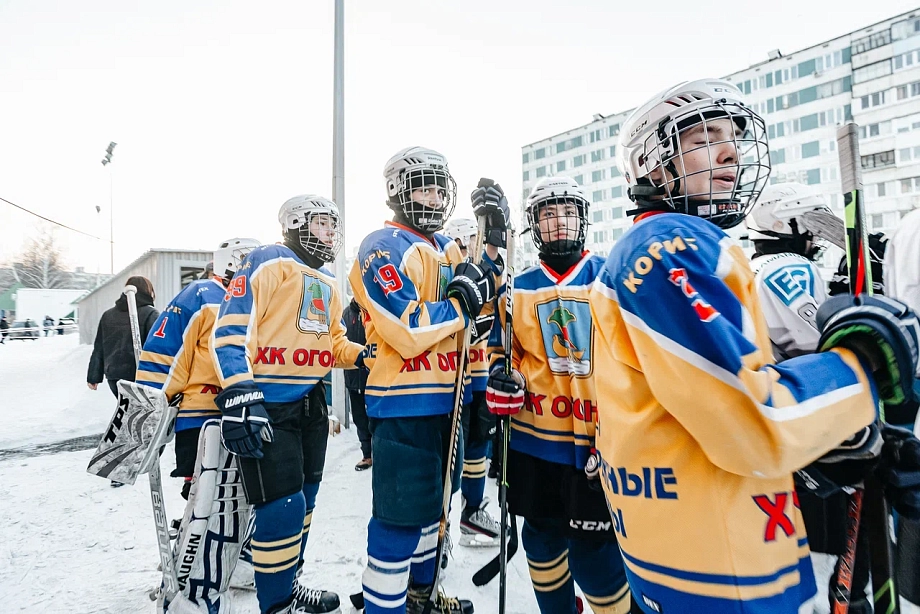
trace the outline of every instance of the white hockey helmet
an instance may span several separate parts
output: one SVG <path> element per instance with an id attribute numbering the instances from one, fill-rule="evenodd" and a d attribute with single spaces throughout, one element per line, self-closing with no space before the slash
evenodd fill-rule
<path id="1" fill-rule="evenodd" d="M 446 159 L 443 155 L 433 150 L 417 146 L 404 149 L 395 154 L 385 165 L 384 173 L 389 207 L 398 213 L 402 214 L 409 225 L 423 233 L 429 234 L 440 230 L 452 213 L 456 203 L 456 184 L 449 171 Z M 413 191 L 427 186 L 436 188 L 436 195 L 433 199 L 437 206 L 429 206 L 433 202 L 422 203 L 412 198 Z"/>
<path id="2" fill-rule="evenodd" d="M 213 267 L 214 275 L 218 276 L 228 283 L 239 269 L 246 256 L 252 251 L 261 245 L 258 240 L 250 238 L 231 238 L 221 242 L 214 252 Z"/>
<path id="3" fill-rule="evenodd" d="M 550 255 L 566 255 L 583 249 L 587 233 L 589 202 L 582 187 L 569 177 L 558 176 L 544 178 L 534 186 L 525 203 L 525 216 L 534 243 L 540 253 Z M 577 218 L 567 221 L 567 238 L 544 240 L 540 229 L 539 210 L 548 205 L 575 205 Z"/>
<path id="4" fill-rule="evenodd" d="M 803 253 L 805 242 L 809 240 L 825 240 L 845 250 L 845 230 L 843 221 L 832 213 L 823 195 L 800 183 L 790 182 L 773 184 L 765 187 L 746 219 L 750 239 L 754 241 L 795 241 L 793 252 Z"/>
<path id="5" fill-rule="evenodd" d="M 333 262 L 343 243 L 343 231 L 338 206 L 332 201 L 321 196 L 306 194 L 288 199 L 280 208 L 278 216 L 285 239 L 299 245 L 310 255 L 324 262 Z"/>
<path id="6" fill-rule="evenodd" d="M 451 218 L 444 227 L 443 234 L 459 243 L 461 247 L 465 249 L 469 247 L 478 232 L 478 226 L 476 222 L 468 218 Z"/>
<path id="7" fill-rule="evenodd" d="M 618 164 L 629 185 L 629 195 L 639 206 L 638 212 L 645 210 L 672 210 L 702 217 L 723 228 L 729 228 L 740 223 L 766 183 L 770 172 L 769 154 L 764 120 L 746 105 L 742 92 L 734 84 L 718 79 L 703 79 L 679 84 L 660 93 L 634 111 L 624 123 L 619 136 Z M 719 128 L 718 121 L 730 119 L 735 128 L 730 134 Z M 705 148 L 702 169 L 698 155 L 687 155 Z M 693 134 L 699 134 L 701 138 L 690 141 Z"/>

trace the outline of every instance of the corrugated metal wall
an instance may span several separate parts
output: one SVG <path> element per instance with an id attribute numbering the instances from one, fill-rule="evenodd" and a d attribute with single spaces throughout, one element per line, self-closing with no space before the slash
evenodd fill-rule
<path id="1" fill-rule="evenodd" d="M 142 258 L 120 272 L 108 282 L 78 302 L 80 344 L 90 344 L 94 342 L 98 324 L 103 312 L 112 307 L 121 294 L 128 277 L 139 275 L 149 278 L 154 286 L 156 308 L 162 311 L 169 302 L 181 289 L 181 270 L 183 266 L 203 268 L 213 257 L 212 252 L 196 251 L 181 252 L 151 251 Z"/>

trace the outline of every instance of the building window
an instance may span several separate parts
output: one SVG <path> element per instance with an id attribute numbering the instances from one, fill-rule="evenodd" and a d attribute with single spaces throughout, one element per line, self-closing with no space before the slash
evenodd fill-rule
<path id="1" fill-rule="evenodd" d="M 564 172 L 566 167 L 566 163 L 565 160 L 561 160 L 556 162 L 556 171 L 557 173 Z"/>
<path id="2" fill-rule="evenodd" d="M 603 138 L 602 135 L 602 129 L 598 129 L 591 132 L 589 136 L 590 138 L 590 142 L 593 143 L 599 141 Z"/>
<path id="3" fill-rule="evenodd" d="M 573 178 L 573 180 L 581 187 L 584 183 L 583 179 L 583 175 L 578 175 Z"/>
<path id="4" fill-rule="evenodd" d="M 608 136 L 610 137 L 614 137 L 618 135 L 620 131 L 620 126 L 619 124 L 615 124 L 608 127 Z"/>
<path id="5" fill-rule="evenodd" d="M 898 154 L 899 162 L 907 162 L 911 160 L 911 148 L 904 148 L 899 150 Z"/>
<path id="6" fill-rule="evenodd" d="M 536 173 L 535 174 L 537 178 L 543 177 L 546 176 L 546 167 L 541 166 L 536 169 Z"/>
<path id="7" fill-rule="evenodd" d="M 864 66 L 853 71 L 852 80 L 854 84 L 860 83 L 874 79 L 891 74 L 892 70 L 892 64 L 890 58 L 885 60 Z"/>
<path id="8" fill-rule="evenodd" d="M 613 207 L 611 210 L 611 216 L 610 214 L 611 219 L 619 219 L 624 217 L 624 207 Z"/>
<path id="9" fill-rule="evenodd" d="M 893 149 L 888 151 L 861 156 L 861 165 L 863 169 L 872 168 L 876 168 L 893 165 L 895 162 L 895 153 Z"/>
<path id="10" fill-rule="evenodd" d="M 770 153 L 770 160 L 772 165 L 776 165 L 781 164 L 785 162 L 785 151 L 784 147 L 779 149 L 772 150 L 768 153 Z"/>
<path id="11" fill-rule="evenodd" d="M 568 149 L 568 141 L 563 141 L 556 144 L 556 153 L 562 153 Z"/>
<path id="12" fill-rule="evenodd" d="M 541 159 L 545 157 L 546 153 L 545 148 L 541 148 L 534 151 L 534 159 Z"/>
<path id="13" fill-rule="evenodd" d="M 602 169 L 598 170 L 592 171 L 592 182 L 599 182 L 603 180 L 604 180 L 604 170 Z"/>
<path id="14" fill-rule="evenodd" d="M 623 186 L 621 185 L 619 186 L 615 186 L 611 188 L 611 198 L 619 198 L 623 196 Z"/>
<path id="15" fill-rule="evenodd" d="M 803 117 L 798 120 L 794 120 L 798 123 L 798 127 L 793 132 L 802 132 L 818 128 L 819 126 L 819 121 L 818 114 L 812 114 Z"/>
<path id="16" fill-rule="evenodd" d="M 573 167 L 578 167 L 582 166 L 585 162 L 585 155 L 580 155 L 573 158 Z"/>
<path id="17" fill-rule="evenodd" d="M 603 160 L 605 152 L 604 149 L 599 149 L 591 152 L 591 162 L 598 162 Z"/>
<path id="18" fill-rule="evenodd" d="M 525 170 L 524 172 L 523 170 L 523 179 L 521 179 L 525 182 L 529 181 L 530 177 L 530 172 L 529 170 Z"/>
<path id="19" fill-rule="evenodd" d="M 895 23 L 891 27 L 891 37 L 893 41 L 902 40 L 920 34 L 920 18 L 914 18 Z"/>
<path id="20" fill-rule="evenodd" d="M 596 210 L 592 212 L 592 222 L 594 223 L 598 223 L 603 221 L 603 210 Z"/>
<path id="21" fill-rule="evenodd" d="M 614 158 L 616 154 L 616 147 L 615 145 L 609 147 L 609 156 L 610 158 Z"/>
<path id="22" fill-rule="evenodd" d="M 882 197 L 886 196 L 886 184 L 883 182 L 877 184 L 876 189 L 877 187 L 877 196 L 881 198 Z"/>
<path id="23" fill-rule="evenodd" d="M 872 229 L 876 230 L 882 228 L 883 224 L 884 216 L 881 214 L 872 214 L 871 217 L 871 225 Z"/>
<path id="24" fill-rule="evenodd" d="M 600 202 L 604 200 L 604 190 L 595 190 L 592 194 L 592 202 Z"/>
<path id="25" fill-rule="evenodd" d="M 527 164 L 530 160 L 530 156 L 529 152 L 525 152 L 522 156 L 522 160 L 523 164 Z"/>
<path id="26" fill-rule="evenodd" d="M 583 144 L 583 136 L 576 136 L 578 137 L 574 137 L 570 140 L 571 144 L 571 148 L 577 148 L 582 146 Z"/>
<path id="27" fill-rule="evenodd" d="M 801 148 L 802 152 L 802 158 L 808 158 L 818 156 L 820 153 L 820 141 L 813 141 L 806 143 L 802 144 Z"/>
<path id="28" fill-rule="evenodd" d="M 610 168 L 610 178 L 612 179 L 617 178 L 621 176 L 621 174 L 617 166 L 614 166 Z"/>
<path id="29" fill-rule="evenodd" d="M 804 183 L 809 185 L 818 184 L 821 182 L 821 169 L 812 169 L 805 171 L 805 179 Z"/>
<path id="30" fill-rule="evenodd" d="M 891 43 L 891 29 L 886 29 L 862 38 L 858 39 L 851 44 L 851 52 L 853 56 L 887 44 Z"/>
<path id="31" fill-rule="evenodd" d="M 620 238 L 623 234 L 625 229 L 621 228 L 613 228 L 611 231 L 611 238 L 612 240 L 616 240 Z"/>

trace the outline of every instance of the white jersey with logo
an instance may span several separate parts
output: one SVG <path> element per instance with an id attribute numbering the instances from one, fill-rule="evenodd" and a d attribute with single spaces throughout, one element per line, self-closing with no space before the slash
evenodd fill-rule
<path id="1" fill-rule="evenodd" d="M 893 297 L 905 303 L 913 310 L 920 312 L 920 209 L 912 212 L 903 218 L 887 243 L 884 264 L 884 279 L 886 295 Z"/>
<path id="2" fill-rule="evenodd" d="M 801 255 L 790 253 L 760 255 L 752 261 L 757 291 L 767 323 L 774 356 L 777 361 L 816 352 L 819 336 L 815 321 L 818 306 L 828 298 L 825 285 L 815 264 Z"/>

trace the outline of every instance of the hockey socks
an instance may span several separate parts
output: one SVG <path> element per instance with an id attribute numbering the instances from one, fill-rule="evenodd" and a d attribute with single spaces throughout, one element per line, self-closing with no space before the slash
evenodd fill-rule
<path id="1" fill-rule="evenodd" d="M 315 508 L 315 502 L 320 483 L 304 483 L 302 490 L 305 502 L 305 512 L 304 516 L 299 560 L 298 561 L 298 569 L 303 566 L 304 557 L 304 553 L 307 543 L 311 526 L 313 512 Z"/>
<path id="2" fill-rule="evenodd" d="M 252 541 L 252 552 L 255 581 L 260 610 L 263 614 L 269 611 L 272 607 L 287 601 L 291 596 L 298 563 L 301 557 L 306 507 L 303 491 L 263 504 L 256 505 L 256 526 Z"/>
<path id="3" fill-rule="evenodd" d="M 371 518 L 368 527 L 368 562 L 362 581 L 366 614 L 390 614 L 405 611 L 408 585 L 411 568 L 414 585 L 430 585 L 433 580 L 437 543 L 438 523 L 425 528 L 396 526 Z"/>
<path id="4" fill-rule="evenodd" d="M 489 454 L 490 441 L 471 442 L 464 448 L 464 460 L 460 488 L 467 505 L 477 509 L 482 502 L 487 472 L 486 459 Z"/>

